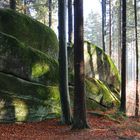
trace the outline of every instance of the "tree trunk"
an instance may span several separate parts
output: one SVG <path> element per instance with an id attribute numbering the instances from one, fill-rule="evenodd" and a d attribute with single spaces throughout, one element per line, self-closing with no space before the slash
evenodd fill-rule
<path id="1" fill-rule="evenodd" d="M 52 23 L 52 0 L 49 0 L 49 26 L 51 29 Z"/>
<path id="2" fill-rule="evenodd" d="M 138 67 L 138 61 L 139 63 L 138 53 L 139 49 L 138 51 L 138 44 L 137 29 L 137 5 L 136 0 L 134 0 L 134 4 L 135 18 L 135 40 L 136 54 L 136 103 L 135 112 L 135 116 L 138 117 L 139 113 L 138 114 L 139 110 L 139 100 L 138 85 L 138 72 L 139 74 L 138 70 L 139 72 Z"/>
<path id="3" fill-rule="evenodd" d="M 73 22 L 72 11 L 72 0 L 68 0 L 68 41 L 70 46 L 72 42 L 72 40 L 73 26 Z"/>
<path id="4" fill-rule="evenodd" d="M 10 0 L 10 9 L 15 10 L 16 10 L 16 0 Z"/>
<path id="5" fill-rule="evenodd" d="M 112 52 L 112 30 L 111 30 L 112 28 L 111 25 L 112 27 L 111 23 L 112 19 L 111 18 L 111 8 L 112 10 L 111 5 L 111 0 L 109 0 L 109 54 L 111 58 Z"/>
<path id="6" fill-rule="evenodd" d="M 125 114 L 126 112 L 126 0 L 123 0 L 122 3 L 122 49 L 121 64 L 121 102 L 120 111 L 124 112 Z"/>
<path id="7" fill-rule="evenodd" d="M 123 0 L 119 0 L 119 14 L 118 18 L 119 26 L 118 24 L 119 29 L 118 36 L 119 36 L 118 47 L 118 67 L 120 74 L 121 72 L 121 44 L 122 46 L 121 41 L 121 29 L 122 31 L 121 26 L 121 13 L 122 15 L 121 9 L 122 5 L 121 7 L 122 3 L 121 5 L 122 1 Z"/>
<path id="8" fill-rule="evenodd" d="M 28 13 L 27 12 L 27 8 L 26 10 L 27 3 L 26 0 L 24 0 L 24 14 Z"/>
<path id="9" fill-rule="evenodd" d="M 81 129 L 88 128 L 86 117 L 86 103 L 85 90 L 85 86 L 84 79 L 85 81 L 84 63 L 84 48 L 83 31 L 83 0 L 75 0 L 74 3 L 74 69 L 75 75 L 74 79 L 75 81 L 74 98 L 74 110 L 73 127 L 71 128 L 76 129 Z"/>
<path id="10" fill-rule="evenodd" d="M 60 94 L 62 110 L 62 121 L 67 124 L 71 124 L 71 118 L 72 120 L 70 105 L 70 100 L 68 86 L 68 68 L 67 53 L 66 36 L 66 0 L 60 0 L 58 1 L 59 13 L 58 12 L 59 20 L 59 64 L 60 80 Z"/>
<path id="11" fill-rule="evenodd" d="M 105 31 L 104 26 L 105 28 L 105 24 L 106 20 L 105 22 L 106 16 L 106 0 L 102 0 L 102 44 L 104 52 L 105 52 Z"/>

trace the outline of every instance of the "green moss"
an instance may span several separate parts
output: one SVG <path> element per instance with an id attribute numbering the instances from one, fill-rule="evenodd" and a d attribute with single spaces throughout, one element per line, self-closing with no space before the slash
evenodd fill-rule
<path id="1" fill-rule="evenodd" d="M 110 90 L 104 83 L 99 80 L 98 80 L 94 78 L 86 78 L 85 82 L 86 90 L 86 99 L 87 109 L 89 110 L 93 109 L 93 110 L 97 109 L 95 110 L 101 110 L 103 111 L 109 109 L 107 108 L 119 107 L 120 103 L 120 101 Z M 72 104 L 73 104 L 74 96 L 74 88 L 72 85 L 69 89 L 70 91 L 70 95 Z"/>
<path id="2" fill-rule="evenodd" d="M 10 73 L 17 76 L 27 80 L 39 82 L 45 84 L 45 85 L 56 84 L 58 83 L 58 63 L 56 60 L 40 51 L 37 50 L 32 48 L 27 47 L 23 44 L 21 43 L 15 38 L 4 33 L 0 32 L 0 59 L 0 71 L 3 71 L 7 73 Z"/>
<path id="3" fill-rule="evenodd" d="M 26 45 L 24 46 L 32 47 L 42 51 L 55 58 L 57 58 L 58 54 L 58 41 L 56 36 L 54 32 L 50 28 L 35 20 L 23 14 L 16 12 L 12 10 L 6 9 L 0 9 L 0 31 L 6 33 L 15 37 Z"/>
<path id="4" fill-rule="evenodd" d="M 43 65 L 39 63 L 40 64 L 35 64 L 32 68 L 32 77 L 36 77 L 34 78 L 42 76 L 44 74 L 49 71 L 49 66 L 47 65 Z"/>
<path id="5" fill-rule="evenodd" d="M 100 48 L 95 45 L 94 45 L 89 42 L 85 42 L 85 47 L 84 45 L 86 57 L 85 59 L 86 65 L 85 63 L 86 71 L 86 76 L 88 77 L 92 77 L 100 80 L 101 81 L 114 93 L 117 98 L 120 98 L 119 92 L 120 90 L 120 76 L 118 71 L 115 65 L 109 56 Z M 91 55 L 92 55 L 92 64 L 93 66 L 91 67 L 90 61 L 91 57 L 90 55 Z M 91 69 L 93 69 L 94 73 L 94 75 L 91 75 Z M 90 45 L 90 54 L 89 54 L 88 48 Z"/>
<path id="6" fill-rule="evenodd" d="M 52 98 L 52 94 L 53 96 L 53 98 L 57 99 L 59 96 L 58 91 L 58 87 L 56 86 L 47 86 L 47 87 L 43 85 L 35 83 L 29 82 L 24 80 L 11 75 L 0 72 L 0 89 L 11 93 L 13 92 L 15 94 L 16 92 L 17 96 L 24 96 L 28 98 L 28 96 L 33 96 L 31 97 L 39 100 L 49 99 Z"/>
<path id="7" fill-rule="evenodd" d="M 84 46 L 84 52 L 85 70 L 85 74 L 87 79 L 90 78 L 94 78 L 100 80 L 104 84 L 111 94 L 112 94 L 120 100 L 120 93 L 119 95 L 120 89 L 120 76 L 118 71 L 115 65 L 109 56 L 100 48 L 95 45 L 90 43 L 90 42 L 85 41 Z M 73 49 L 72 47 L 68 49 L 69 63 L 69 78 L 71 83 L 73 83 L 74 79 L 73 78 L 74 74 L 73 69 L 74 69 L 73 54 Z M 92 80 L 93 84 L 95 84 L 94 81 L 93 82 Z M 93 90 L 96 90 L 96 88 L 94 87 L 95 89 Z"/>
<path id="8" fill-rule="evenodd" d="M 29 114 L 28 110 L 28 106 L 27 105 L 23 100 L 19 99 L 13 99 L 12 103 L 15 109 L 15 117 L 16 121 L 26 121 L 27 120 L 28 112 Z"/>
<path id="9" fill-rule="evenodd" d="M 108 87 L 112 87 L 118 90 L 117 91 L 121 90 L 120 89 L 120 76 L 118 71 L 115 65 L 110 57 L 100 48 L 95 45 L 94 45 L 90 43 L 91 51 L 92 56 L 93 54 L 93 58 L 96 54 L 97 58 L 96 56 L 96 63 L 97 61 L 96 65 L 92 65 L 96 68 L 94 69 L 96 74 L 97 72 L 99 76 L 99 80 L 103 81 Z"/>
<path id="10" fill-rule="evenodd" d="M 1 93 L 0 100 L 0 121 L 6 121 L 4 122 L 12 121 L 10 122 L 19 121 L 38 121 L 53 117 L 59 116 L 60 114 L 60 105 L 59 92 L 59 88 L 56 86 L 46 86 L 39 84 L 26 81 L 11 75 L 0 72 L 0 95 Z"/>
<path id="11" fill-rule="evenodd" d="M 94 108 L 94 103 L 97 103 L 95 104 L 99 103 L 100 105 L 108 108 L 109 107 L 119 106 L 120 102 L 114 95 L 110 90 L 110 89 L 107 88 L 104 83 L 99 80 L 93 78 L 87 79 L 86 80 L 86 86 L 87 98 L 91 99 L 93 103 L 91 104 L 90 105 L 91 108 L 93 106 Z"/>

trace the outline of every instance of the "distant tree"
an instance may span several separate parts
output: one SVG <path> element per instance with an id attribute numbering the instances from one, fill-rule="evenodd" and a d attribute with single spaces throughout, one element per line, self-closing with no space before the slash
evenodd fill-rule
<path id="1" fill-rule="evenodd" d="M 73 27 L 73 22 L 72 9 L 73 5 L 72 7 L 72 0 L 68 0 L 68 43 L 71 44 L 72 43 L 72 39 Z"/>
<path id="2" fill-rule="evenodd" d="M 84 38 L 89 41 L 98 46 L 98 47 L 102 47 L 102 37 L 101 39 L 102 33 L 102 27 L 101 18 L 99 14 L 97 13 L 93 13 L 95 12 L 91 11 L 85 21 L 84 28 Z"/>
<path id="3" fill-rule="evenodd" d="M 52 23 L 52 0 L 48 0 L 49 5 L 48 3 L 49 9 L 49 26 L 51 29 Z"/>
<path id="4" fill-rule="evenodd" d="M 16 10 L 16 0 L 10 0 L 10 9 L 15 10 Z"/>
<path id="5" fill-rule="evenodd" d="M 112 9 L 111 4 L 111 0 L 109 0 L 109 54 L 111 57 L 112 53 L 112 22 L 111 24 L 112 20 L 111 15 L 112 17 L 111 11 Z"/>
<path id="6" fill-rule="evenodd" d="M 58 3 L 58 16 L 59 24 L 58 22 L 59 32 L 59 64 L 60 80 L 60 95 L 61 99 L 62 113 L 63 120 L 62 121 L 67 124 L 71 124 L 72 119 L 70 105 L 70 101 L 68 85 L 68 69 L 67 52 L 66 35 L 66 0 L 59 0 Z"/>
<path id="7" fill-rule="evenodd" d="M 81 129 L 88 128 L 86 117 L 86 103 L 85 90 L 85 86 L 84 79 L 85 81 L 84 63 L 84 49 L 83 24 L 83 0 L 75 0 L 74 3 L 74 69 L 75 75 L 74 79 L 75 81 L 74 98 L 74 111 L 73 124 L 72 128 L 75 129 Z"/>
<path id="8" fill-rule="evenodd" d="M 122 35 L 121 33 L 122 37 L 122 49 L 121 64 L 121 100 L 120 111 L 124 112 L 125 114 L 126 112 L 126 0 L 123 0 L 122 3 L 122 33 L 121 31 Z"/>
<path id="9" fill-rule="evenodd" d="M 27 5 L 27 1 L 25 0 L 24 1 L 24 14 L 28 13 L 27 12 L 27 7 L 26 9 Z"/>
<path id="10" fill-rule="evenodd" d="M 105 52 L 105 30 L 106 16 L 106 0 L 102 0 L 102 43 L 103 49 Z"/>
<path id="11" fill-rule="evenodd" d="M 136 0 L 134 0 L 134 8 L 135 14 L 134 12 L 135 16 L 135 39 L 136 53 L 136 103 L 135 112 L 135 116 L 138 117 L 139 113 L 139 99 L 138 86 L 138 82 L 139 76 L 138 78 L 139 70 L 138 65 L 139 61 L 138 52 L 139 51 L 138 48 L 138 44 L 137 29 L 137 4 Z"/>
<path id="12" fill-rule="evenodd" d="M 9 0 L 0 0 L 0 8 L 9 8 Z"/>

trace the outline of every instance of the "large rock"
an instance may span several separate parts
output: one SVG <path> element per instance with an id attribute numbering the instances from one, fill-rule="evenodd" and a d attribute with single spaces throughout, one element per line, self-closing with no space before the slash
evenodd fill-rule
<path id="1" fill-rule="evenodd" d="M 119 107 L 120 103 L 120 101 L 114 93 L 112 92 L 111 91 L 103 82 L 94 78 L 86 78 L 85 83 L 86 97 L 87 109 L 90 110 L 106 110 L 110 108 L 117 107 L 115 108 Z M 70 95 L 72 104 L 73 104 L 74 92 L 74 87 L 72 86 L 70 86 Z"/>
<path id="2" fill-rule="evenodd" d="M 58 43 L 57 38 L 54 32 L 50 28 L 35 20 L 23 14 L 21 14 L 12 10 L 4 9 L 0 9 L 0 31 L 6 33 L 15 37 L 21 42 L 23 42 L 25 45 L 26 46 L 35 48 L 50 55 L 55 58 L 59 57 L 58 56 Z"/>
<path id="3" fill-rule="evenodd" d="M 85 42 L 84 45 L 84 51 L 85 69 L 85 74 L 87 79 L 90 78 L 94 78 L 103 82 L 106 87 L 119 99 L 120 97 L 119 93 L 120 89 L 120 76 L 118 71 L 116 67 L 110 57 L 100 48 L 88 42 Z M 74 76 L 73 67 L 73 48 L 69 48 L 68 52 L 69 54 L 69 78 L 71 81 L 72 83 L 73 79 L 73 74 Z"/>
<path id="4" fill-rule="evenodd" d="M 11 75 L 0 72 L 0 122 L 8 122 L 27 121 L 38 121 L 43 120 L 49 118 L 55 117 L 60 115 L 60 111 L 59 94 L 59 90 L 57 86 L 45 86 L 40 84 L 29 82 Z"/>
<path id="5" fill-rule="evenodd" d="M 25 44 L 21 43 L 15 38 L 6 34 L 0 32 L 0 71 L 12 74 L 21 78 L 24 79 L 31 81 L 35 81 L 41 83 L 45 85 L 50 85 L 58 83 L 58 64 L 56 60 L 47 55 L 42 52 L 32 48 L 26 46 Z"/>
<path id="6" fill-rule="evenodd" d="M 88 109 L 98 109 L 96 108 L 101 109 L 106 108 L 106 109 L 108 108 L 119 107 L 120 103 L 120 101 L 111 91 L 104 83 L 99 80 L 98 80 L 94 78 L 89 78 L 85 80 L 86 89 L 87 105 Z"/>
<path id="7" fill-rule="evenodd" d="M 107 85 L 111 90 L 112 91 L 120 91 L 120 76 L 118 71 L 115 65 L 110 57 L 100 48 L 95 45 L 92 44 L 88 42 L 85 42 L 84 50 L 85 58 L 85 65 L 86 77 L 94 78 L 98 79 Z"/>
<path id="8" fill-rule="evenodd" d="M 58 72 L 58 42 L 57 38 L 55 34 L 51 29 L 37 21 L 25 15 L 16 12 L 11 10 L 0 9 L 0 122 L 34 121 L 38 121 L 46 119 L 60 116 L 60 104 L 58 82 L 59 77 Z"/>

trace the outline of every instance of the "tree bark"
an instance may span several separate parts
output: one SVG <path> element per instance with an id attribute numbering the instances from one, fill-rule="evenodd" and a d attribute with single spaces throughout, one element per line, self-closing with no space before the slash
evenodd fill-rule
<path id="1" fill-rule="evenodd" d="M 72 9 L 72 0 L 68 0 L 68 41 L 71 46 L 72 40 L 73 26 L 73 22 Z"/>
<path id="2" fill-rule="evenodd" d="M 52 23 L 52 0 L 49 0 L 49 26 L 51 29 Z"/>
<path id="3" fill-rule="evenodd" d="M 10 0 L 10 9 L 15 10 L 16 10 L 16 0 Z"/>
<path id="4" fill-rule="evenodd" d="M 86 117 L 86 106 L 85 87 L 85 80 L 84 82 L 85 78 L 84 65 L 84 42 L 83 37 L 84 39 L 83 32 L 83 0 L 75 0 L 74 3 L 74 69 L 75 75 L 74 79 L 75 81 L 74 98 L 74 110 L 73 127 L 71 128 L 76 129 L 81 129 L 88 128 Z"/>
<path id="5" fill-rule="evenodd" d="M 119 25 L 119 30 L 118 34 L 119 38 L 118 45 L 118 67 L 120 74 L 121 72 L 121 44 L 122 46 L 121 39 L 121 33 L 122 29 L 120 28 L 122 28 L 121 23 L 121 17 L 122 13 L 121 10 L 122 4 L 122 0 L 119 0 L 119 13 L 118 20 L 119 24 L 118 27 Z"/>
<path id="6" fill-rule="evenodd" d="M 106 21 L 106 0 L 102 0 L 102 44 L 104 52 L 105 52 L 105 29 L 104 29 Z"/>
<path id="7" fill-rule="evenodd" d="M 139 100 L 138 85 L 138 77 L 139 79 L 138 75 L 139 73 L 138 66 L 139 60 L 138 53 L 139 49 L 138 51 L 138 44 L 137 29 L 137 5 L 136 0 L 134 0 L 134 4 L 135 18 L 135 40 L 136 54 L 136 103 L 135 112 L 135 116 L 138 117 L 139 113 Z"/>
<path id="8" fill-rule="evenodd" d="M 111 25 L 112 27 L 111 20 L 112 22 L 111 13 L 111 8 L 112 10 L 111 5 L 111 0 L 109 0 L 109 54 L 111 58 L 112 52 L 112 28 Z"/>
<path id="9" fill-rule="evenodd" d="M 27 4 L 26 0 L 24 0 L 24 14 L 28 13 L 27 12 L 27 6 L 26 8 Z"/>
<path id="10" fill-rule="evenodd" d="M 121 100 L 120 111 L 122 111 L 122 112 L 126 113 L 126 0 L 123 0 L 122 3 L 122 49 L 121 64 Z"/>
<path id="11" fill-rule="evenodd" d="M 59 20 L 59 64 L 60 80 L 60 94 L 62 110 L 62 121 L 67 124 L 71 124 L 72 119 L 70 105 L 70 100 L 68 86 L 68 68 L 67 53 L 66 36 L 66 0 L 59 0 L 58 3 L 59 10 L 58 14 Z"/>

